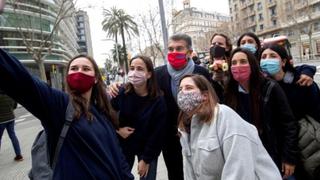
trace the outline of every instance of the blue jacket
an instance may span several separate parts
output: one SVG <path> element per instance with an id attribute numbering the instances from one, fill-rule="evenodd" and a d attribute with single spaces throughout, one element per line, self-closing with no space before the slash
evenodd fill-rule
<path id="1" fill-rule="evenodd" d="M 110 121 L 92 104 L 89 111 L 94 115 L 94 120 L 90 122 L 83 116 L 73 121 L 67 135 L 61 150 L 55 170 L 53 179 L 99 179 L 116 180 L 133 179 L 132 175 L 122 153 L 113 127 Z M 69 99 L 67 94 L 49 87 L 47 84 L 31 76 L 19 61 L 0 49 L 0 88 L 24 107 L 40 120 L 48 136 L 49 151 L 51 156 L 54 151 L 59 135 L 65 120 L 65 112 Z"/>

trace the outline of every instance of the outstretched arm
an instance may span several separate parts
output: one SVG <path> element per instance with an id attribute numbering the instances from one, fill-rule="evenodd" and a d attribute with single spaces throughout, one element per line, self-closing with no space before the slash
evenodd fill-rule
<path id="1" fill-rule="evenodd" d="M 54 90 L 45 83 L 36 78 L 32 76 L 20 62 L 14 57 L 10 55 L 2 49 L 0 49 L 0 88 L 2 90 L 16 101 L 22 105 L 29 111 L 39 119 L 40 119 L 45 126 L 50 122 L 51 116 L 50 118 L 51 111 L 49 110 L 55 109 L 55 113 L 59 114 L 60 113 L 62 118 L 60 119 L 63 120 L 64 118 L 64 112 L 67 105 L 65 99 L 66 97 L 64 93 Z M 59 108 L 64 111 L 59 113 Z"/>

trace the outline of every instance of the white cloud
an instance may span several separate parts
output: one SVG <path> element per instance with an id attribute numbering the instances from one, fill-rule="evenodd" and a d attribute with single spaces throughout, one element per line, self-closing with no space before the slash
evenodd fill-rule
<path id="1" fill-rule="evenodd" d="M 113 46 L 113 41 L 105 41 L 102 39 L 106 39 L 106 33 L 102 31 L 101 23 L 103 19 L 102 11 L 103 7 L 107 9 L 113 6 L 124 9 L 127 13 L 133 16 L 142 13 L 151 7 L 158 7 L 158 0 L 89 0 L 91 1 L 83 0 L 77 0 L 77 7 L 84 10 L 88 12 L 92 38 L 93 48 L 94 57 L 99 65 L 99 66 L 103 66 L 105 60 L 107 56 L 106 54 L 111 54 L 110 50 Z M 191 6 L 196 8 L 201 9 L 212 12 L 214 11 L 222 13 L 227 14 L 229 13 L 228 4 L 228 0 L 191 0 Z M 173 6 L 179 10 L 182 9 L 182 0 L 164 0 L 164 6 L 172 4 Z M 169 11 L 171 10 L 167 9 Z"/>

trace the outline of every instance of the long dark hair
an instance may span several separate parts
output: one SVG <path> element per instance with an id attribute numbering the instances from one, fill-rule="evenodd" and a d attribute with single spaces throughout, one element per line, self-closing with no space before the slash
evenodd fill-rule
<path id="1" fill-rule="evenodd" d="M 197 113 L 201 122 L 209 122 L 211 121 L 213 116 L 214 116 L 214 109 L 218 102 L 218 98 L 212 86 L 209 82 L 204 76 L 195 74 L 190 74 L 192 75 L 186 75 L 181 78 L 179 85 L 184 78 L 190 78 L 194 81 L 195 85 L 199 88 L 202 94 L 205 93 L 207 94 L 207 100 L 202 103 L 197 109 L 190 113 L 186 113 L 182 111 L 180 111 L 178 118 L 178 125 L 181 130 L 190 133 L 190 129 L 191 119 L 193 115 L 193 114 Z"/>
<path id="2" fill-rule="evenodd" d="M 258 58 L 261 51 L 261 44 L 259 39 L 256 34 L 255 34 L 251 32 L 247 32 L 243 34 L 239 37 L 239 38 L 237 42 L 237 47 L 240 47 L 241 45 L 241 41 L 244 36 L 248 36 L 254 39 L 257 45 L 257 50 L 255 54 L 256 59 L 257 58 L 256 60 L 260 61 L 260 59 Z"/>
<path id="3" fill-rule="evenodd" d="M 147 85 L 148 95 L 150 99 L 153 99 L 161 95 L 161 93 L 158 87 L 157 79 L 156 79 L 153 65 L 152 61 L 149 57 L 141 55 L 137 55 L 132 58 L 129 63 L 131 66 L 132 61 L 136 59 L 140 59 L 143 61 L 146 66 L 148 72 L 151 73 L 151 77 L 147 80 Z M 125 93 L 133 92 L 134 90 L 134 89 L 131 83 L 127 83 L 126 85 L 125 83 Z"/>
<path id="4" fill-rule="evenodd" d="M 67 66 L 67 75 L 72 62 L 76 59 L 81 58 L 85 58 L 91 62 L 93 66 L 95 74 L 95 78 L 97 82 L 94 85 L 92 89 L 92 95 L 91 93 L 90 103 L 94 104 L 97 108 L 105 114 L 115 127 L 119 124 L 117 122 L 116 120 L 114 111 L 112 108 L 106 92 L 106 87 L 102 79 L 100 71 L 94 59 L 91 57 L 84 55 L 80 55 L 76 56 L 70 60 Z M 74 91 L 70 89 L 70 88 L 67 82 L 66 84 L 67 90 L 70 95 L 75 110 L 75 114 L 74 115 L 78 120 L 83 112 L 89 120 L 93 120 L 93 116 L 89 111 L 87 104 L 88 103 L 86 99 L 79 94 Z"/>
<path id="5" fill-rule="evenodd" d="M 262 95 L 262 85 L 265 80 L 265 78 L 262 74 L 260 70 L 260 67 L 257 62 L 255 57 L 252 53 L 247 50 L 240 48 L 236 48 L 232 53 L 228 62 L 229 67 L 231 67 L 231 61 L 234 55 L 239 52 L 246 54 L 249 64 L 251 71 L 249 82 L 250 93 L 249 93 L 251 104 L 252 115 L 254 123 L 254 124 L 258 129 L 261 127 L 260 116 L 260 102 Z M 238 89 L 239 83 L 234 79 L 232 74 L 230 68 L 229 69 L 230 79 L 226 86 L 225 96 L 225 100 L 226 104 L 238 112 L 238 109 L 241 104 L 238 100 Z"/>
<path id="6" fill-rule="evenodd" d="M 289 62 L 290 58 L 285 48 L 279 45 L 275 44 L 268 44 L 263 47 L 259 56 L 260 61 L 261 59 L 262 54 L 266 49 L 270 49 L 274 51 L 281 57 L 281 61 L 284 62 L 285 62 L 285 66 L 283 67 L 282 68 L 284 72 L 285 72 L 289 71 L 294 73 L 295 71 L 295 70 L 292 64 Z"/>

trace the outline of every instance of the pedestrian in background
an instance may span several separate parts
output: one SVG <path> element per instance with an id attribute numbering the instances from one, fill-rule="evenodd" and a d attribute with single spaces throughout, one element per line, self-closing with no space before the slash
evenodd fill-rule
<path id="1" fill-rule="evenodd" d="M 141 180 L 155 180 L 157 172 L 157 161 L 161 151 L 163 144 L 164 137 L 166 129 L 166 120 L 167 110 L 164 98 L 157 84 L 157 83 L 152 62 L 149 57 L 139 55 L 132 58 L 130 61 L 128 76 L 128 83 L 124 84 L 119 90 L 119 95 L 112 99 L 112 105 L 119 113 L 119 128 L 117 131 L 124 154 L 131 169 L 132 169 L 136 155 L 138 159 L 138 172 Z"/>
<path id="2" fill-rule="evenodd" d="M 4 93 L 4 92 L 0 90 L 0 150 L 1 148 L 1 140 L 5 129 L 6 129 L 13 146 L 16 155 L 14 159 L 16 161 L 21 161 L 23 160 L 23 156 L 21 155 L 21 151 L 18 139 L 16 135 L 14 127 L 15 125 L 15 119 L 14 110 L 17 106 L 17 103 L 11 98 L 5 94 Z"/>
<path id="3" fill-rule="evenodd" d="M 182 152 L 184 157 L 184 174 L 185 180 L 224 180 L 228 179 L 233 180 L 282 180 L 281 176 L 276 166 L 262 144 L 256 128 L 242 119 L 241 117 L 230 108 L 224 105 L 218 103 L 217 97 L 209 82 L 203 76 L 197 75 L 187 75 L 181 79 L 178 97 L 178 104 L 181 110 L 179 116 L 179 127 L 181 135 L 180 141 L 182 146 Z"/>
<path id="4" fill-rule="evenodd" d="M 98 67 L 95 61 L 90 57 L 83 55 L 77 56 L 70 60 L 67 66 L 67 73 L 66 77 L 67 93 L 53 88 L 46 83 L 31 75 L 23 65 L 17 59 L 0 49 L 0 88 L 7 94 L 24 107 L 41 121 L 43 127 L 46 133 L 50 159 L 53 159 L 58 140 L 65 123 L 65 116 L 67 107 L 70 101 L 74 108 L 73 120 L 65 138 L 54 169 L 52 179 L 94 179 L 131 180 L 134 178 L 122 153 L 116 134 L 115 127 L 117 123 L 105 90 L 105 86 Z"/>

